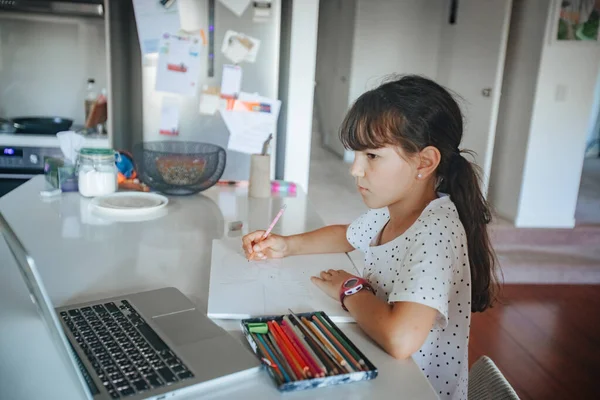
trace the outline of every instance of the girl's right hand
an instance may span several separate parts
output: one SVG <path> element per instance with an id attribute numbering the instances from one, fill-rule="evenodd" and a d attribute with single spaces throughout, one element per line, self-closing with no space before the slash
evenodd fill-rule
<path id="1" fill-rule="evenodd" d="M 242 239 L 244 251 L 247 259 L 262 260 L 272 258 L 282 258 L 288 255 L 288 246 L 286 237 L 271 233 L 265 240 L 261 239 L 266 231 L 260 230 L 245 235 Z"/>

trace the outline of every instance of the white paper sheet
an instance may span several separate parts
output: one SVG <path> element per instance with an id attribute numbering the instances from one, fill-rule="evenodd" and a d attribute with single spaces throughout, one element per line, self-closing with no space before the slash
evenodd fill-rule
<path id="1" fill-rule="evenodd" d="M 230 133 L 228 148 L 231 150 L 251 154 L 257 154 L 262 151 L 262 147 L 269 134 L 275 133 L 278 115 L 281 105 L 281 101 L 267 98 L 262 96 L 241 92 L 238 98 L 239 101 L 254 103 L 260 103 L 270 107 L 270 112 L 228 110 L 223 107 L 220 108 L 220 112 Z"/>
<path id="2" fill-rule="evenodd" d="M 316 276 L 323 270 L 327 270 L 333 265 L 337 268 L 345 270 L 352 274 L 357 274 L 358 272 L 346 254 L 324 254 L 288 257 L 283 259 L 248 262 L 243 254 L 240 238 L 232 239 L 213 240 L 212 249 L 208 309 L 209 317 L 223 319 L 240 319 L 266 315 L 278 315 L 288 313 L 288 307 L 298 312 L 325 311 L 334 322 L 354 322 L 353 318 L 341 308 L 337 300 L 332 299 L 315 286 L 310 280 L 310 276 Z"/>
<path id="3" fill-rule="evenodd" d="M 225 64 L 223 68 L 221 84 L 221 97 L 229 97 L 236 98 L 239 94 L 241 89 L 242 75 L 242 67 L 235 65 L 229 65 Z"/>
<path id="4" fill-rule="evenodd" d="M 159 48 L 159 43 L 160 39 L 165 32 L 177 32 L 180 28 L 180 22 L 177 1 L 168 8 L 161 5 L 159 1 L 139 0 L 133 0 L 134 10 L 142 54 L 157 53 Z"/>
<path id="5" fill-rule="evenodd" d="M 221 49 L 222 53 L 230 60 L 234 63 L 237 64 L 243 61 L 252 63 L 256 61 L 257 56 L 260 45 L 260 40 L 232 30 L 228 30 L 225 34 Z M 245 40 L 249 41 L 250 46 L 243 45 Z"/>
<path id="6" fill-rule="evenodd" d="M 160 135 L 167 135 L 174 136 L 178 135 L 179 125 L 179 108 L 180 104 L 178 99 L 170 97 L 165 96 L 162 100 L 161 109 L 161 116 L 159 130 Z"/>
<path id="7" fill-rule="evenodd" d="M 200 114 L 211 115 L 215 114 L 219 108 L 220 102 L 220 98 L 218 90 L 216 91 L 210 91 L 206 90 L 201 93 L 200 98 L 199 110 Z"/>
<path id="8" fill-rule="evenodd" d="M 198 83 L 200 72 L 200 57 L 203 47 L 201 38 L 197 36 L 190 36 L 186 35 L 182 36 L 165 33 L 160 43 L 156 80 L 156 90 L 190 96 L 195 96 L 198 89 Z"/>
<path id="9" fill-rule="evenodd" d="M 250 3 L 252 1 L 250 0 L 219 0 L 222 4 L 230 10 L 239 17 L 241 17 Z"/>

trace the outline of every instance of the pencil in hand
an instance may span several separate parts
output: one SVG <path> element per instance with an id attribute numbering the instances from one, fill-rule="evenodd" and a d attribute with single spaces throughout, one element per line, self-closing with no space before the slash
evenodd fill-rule
<path id="1" fill-rule="evenodd" d="M 254 250 L 254 246 L 259 243 L 260 243 L 268 238 L 272 230 L 283 214 L 288 205 L 284 204 L 267 229 L 264 234 L 260 236 L 257 240 L 254 240 L 250 243 L 252 251 L 249 255 L 248 261 L 255 260 L 256 251 Z"/>

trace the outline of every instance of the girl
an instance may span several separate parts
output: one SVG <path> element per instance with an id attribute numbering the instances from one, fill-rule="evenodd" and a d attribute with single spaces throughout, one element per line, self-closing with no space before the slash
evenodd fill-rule
<path id="1" fill-rule="evenodd" d="M 362 280 L 340 270 L 327 270 L 311 280 L 333 299 L 339 299 L 365 332 L 393 357 L 404 359 L 412 356 L 441 398 L 466 399 L 468 383 L 468 342 L 471 311 L 482 311 L 492 305 L 496 262 L 486 229 L 492 215 L 481 192 L 475 166 L 460 155 L 459 145 L 463 134 L 462 116 L 458 104 L 444 88 L 429 79 L 416 76 L 406 76 L 365 93 L 356 100 L 342 123 L 340 135 L 344 146 L 356 152 L 351 171 L 363 200 L 370 210 L 347 226 L 328 226 L 312 232 L 286 237 L 273 235 L 260 242 L 263 231 L 253 232 L 243 237 L 243 246 L 248 258 L 265 259 L 312 253 L 347 252 L 358 249 L 364 252 L 365 264 Z M 342 292 L 362 282 L 367 289 L 348 295 Z"/>

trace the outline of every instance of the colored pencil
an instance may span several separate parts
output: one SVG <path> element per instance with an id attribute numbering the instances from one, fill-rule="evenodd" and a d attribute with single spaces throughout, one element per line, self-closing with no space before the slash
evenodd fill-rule
<path id="1" fill-rule="evenodd" d="M 278 369 L 282 375 L 284 379 L 285 382 L 288 382 L 293 381 L 282 366 L 281 361 L 278 359 L 276 354 L 270 349 L 266 340 L 266 337 L 262 334 L 255 334 L 258 339 L 260 340 L 262 345 L 265 346 L 266 350 L 268 351 L 271 358 L 275 363 Z"/>
<path id="2" fill-rule="evenodd" d="M 283 214 L 287 207 L 287 204 L 284 204 L 269 226 L 265 232 L 260 238 L 259 240 L 253 243 L 252 242 L 252 247 L 258 243 L 259 243 L 266 239 L 280 218 Z M 253 251 L 248 260 L 249 261 L 254 258 L 255 252 L 253 248 Z"/>
<path id="3" fill-rule="evenodd" d="M 295 375 L 291 372 L 289 367 L 284 357 L 276 350 L 276 346 L 273 345 L 267 334 L 264 334 L 261 336 L 268 349 L 273 355 L 274 360 L 278 363 L 278 365 L 282 371 L 282 373 L 285 372 L 290 381 L 296 380 Z"/>
<path id="4" fill-rule="evenodd" d="M 317 357 L 323 368 L 325 368 L 325 375 L 336 375 L 339 371 L 334 363 L 325 352 L 319 345 L 315 340 L 310 332 L 308 332 L 301 322 L 295 316 L 293 322 L 295 324 L 297 329 L 303 334 L 305 339 L 307 343 L 311 348 L 314 353 Z"/>
<path id="5" fill-rule="evenodd" d="M 294 357 L 298 363 L 301 367 L 303 374 L 306 378 L 311 378 L 312 374 L 310 369 L 308 365 L 303 358 L 298 352 L 277 321 L 271 321 L 273 326 L 274 326 L 278 333 L 280 337 L 287 347 L 289 351 Z"/>
<path id="6" fill-rule="evenodd" d="M 342 368 L 342 370 L 345 370 L 349 372 L 353 372 L 353 369 L 339 352 L 335 348 L 329 341 L 325 335 L 321 333 L 317 325 L 312 321 L 310 321 L 303 317 L 303 321 L 305 320 L 310 328 L 320 341 L 321 341 L 334 357 Z"/>
<path id="7" fill-rule="evenodd" d="M 322 361 L 326 368 L 326 375 L 337 375 L 340 371 L 337 367 L 335 362 L 319 347 L 318 343 L 309 336 L 306 336 L 308 344 L 312 347 L 313 351 L 317 354 L 320 360 Z"/>
<path id="8" fill-rule="evenodd" d="M 265 339 L 266 342 L 277 355 L 282 364 L 283 367 L 291 378 L 294 380 L 298 380 L 298 378 L 295 374 L 294 371 L 281 351 L 278 346 L 271 332 L 267 332 Z"/>
<path id="9" fill-rule="evenodd" d="M 286 357 L 291 367 L 293 368 L 298 380 L 302 379 L 306 377 L 305 371 L 303 367 L 296 358 L 291 351 L 281 336 L 280 332 L 276 329 L 276 325 L 273 321 L 269 321 L 268 324 L 270 330 L 275 338 L 278 345 L 280 349 Z"/>
<path id="10" fill-rule="evenodd" d="M 317 351 L 321 359 L 327 367 L 330 373 L 331 374 L 336 375 L 343 370 L 342 366 L 338 364 L 335 358 L 313 333 L 297 315 L 290 309 L 291 314 L 294 318 L 298 328 L 302 330 L 313 346 Z"/>
<path id="11" fill-rule="evenodd" d="M 335 367 L 335 373 L 343 373 L 346 369 L 343 365 L 339 363 L 336 357 L 325 345 L 319 337 L 317 333 L 313 331 L 314 327 L 312 326 L 313 324 L 304 317 L 301 317 L 301 324 L 303 327 L 309 334 L 317 344 L 324 354 L 326 354 L 327 358 Z"/>
<path id="12" fill-rule="evenodd" d="M 285 379 L 281 372 L 274 361 L 269 354 L 266 349 L 263 345 L 260 340 L 257 336 L 257 334 L 251 333 L 251 334 L 255 340 L 264 358 L 268 360 L 270 364 L 269 366 L 272 368 L 277 376 L 281 383 L 285 382 Z"/>
<path id="13" fill-rule="evenodd" d="M 323 332 L 321 327 L 313 321 L 310 321 L 318 335 L 320 340 L 322 340 L 334 355 L 342 367 L 342 370 L 349 373 L 354 372 L 354 367 L 344 356 L 336 347 L 330 340 L 324 332 Z"/>
<path id="14" fill-rule="evenodd" d="M 326 319 L 318 312 L 314 313 L 336 338 L 346 349 L 347 351 L 351 353 L 354 358 L 365 370 L 368 369 L 365 361 L 361 357 L 343 337 L 338 333 L 334 327 L 330 325 Z"/>
<path id="15" fill-rule="evenodd" d="M 271 232 L 275 225 L 283 214 L 287 207 L 287 204 L 284 204 L 270 225 L 265 233 L 263 234 L 262 239 L 266 239 Z"/>
<path id="16" fill-rule="evenodd" d="M 271 325 L 271 321 L 268 322 L 269 328 L 269 332 L 272 336 L 274 340 L 276 345 L 279 349 L 281 351 L 293 372 L 295 380 L 300 380 L 304 378 L 304 374 L 301 367 L 294 358 L 289 351 L 279 336 L 279 334 Z"/>
<path id="17" fill-rule="evenodd" d="M 316 377 L 321 377 L 321 371 L 306 349 L 306 345 L 302 344 L 296 333 L 293 330 L 291 326 L 287 321 L 283 320 L 281 326 L 284 332 L 288 337 L 305 363 L 307 364 L 312 375 Z"/>
<path id="18" fill-rule="evenodd" d="M 313 350 L 306 336 L 291 320 L 288 316 L 284 316 L 284 320 L 289 324 L 293 332 L 300 338 L 303 345 L 315 364 L 317 368 L 321 371 L 323 375 L 327 375 L 327 369 L 323 363 L 317 355 Z"/>
<path id="19" fill-rule="evenodd" d="M 343 354 L 343 355 L 353 367 L 360 371 L 362 368 L 361 366 L 347 350 L 335 337 L 330 331 L 316 315 L 313 315 L 312 319 L 319 325 L 323 332 L 338 351 Z"/>

